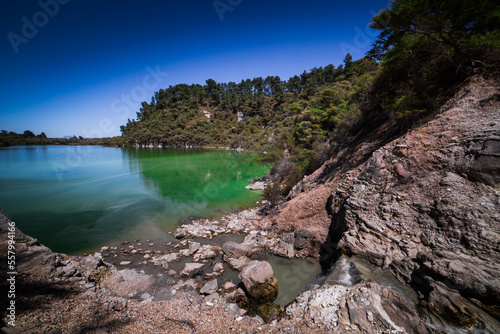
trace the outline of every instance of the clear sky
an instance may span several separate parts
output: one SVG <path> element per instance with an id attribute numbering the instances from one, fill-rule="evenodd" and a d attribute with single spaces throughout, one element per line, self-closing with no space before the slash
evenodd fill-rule
<path id="1" fill-rule="evenodd" d="M 37 0 L 4 0 L 0 5 L 0 129 L 18 132 L 30 130 L 37 134 L 43 131 L 50 137 L 74 136 L 97 137 L 120 135 L 119 126 L 134 118 L 142 101 L 150 101 L 156 90 L 180 83 L 204 83 L 209 77 L 219 82 L 226 82 L 261 76 L 278 75 L 284 80 L 315 67 L 341 64 L 348 51 L 356 59 L 364 56 L 377 34 L 368 28 L 369 19 L 381 9 L 389 5 L 389 0 L 361 0 L 357 1 L 289 0 L 265 1 L 257 0 Z"/>

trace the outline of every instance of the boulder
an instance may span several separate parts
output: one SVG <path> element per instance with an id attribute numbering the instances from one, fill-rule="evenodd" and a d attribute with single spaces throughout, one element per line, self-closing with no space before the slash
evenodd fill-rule
<path id="1" fill-rule="evenodd" d="M 309 230 L 303 229 L 299 229 L 301 230 L 296 231 L 294 235 L 294 245 L 296 249 L 302 249 L 307 248 L 310 244 L 313 237 L 313 235 Z"/>
<path id="2" fill-rule="evenodd" d="M 201 245 L 199 242 L 189 241 L 189 255 L 191 255 L 193 254 L 200 249 Z"/>
<path id="3" fill-rule="evenodd" d="M 245 266 L 239 275 L 239 277 L 242 281 L 250 297 L 260 303 L 273 302 L 278 297 L 278 282 L 271 266 L 267 261 L 252 261 L 247 265 Z"/>
<path id="4" fill-rule="evenodd" d="M 237 288 L 237 289 L 233 291 L 225 296 L 228 302 L 232 303 L 236 303 L 246 299 L 246 296 L 244 292 L 241 288 Z"/>
<path id="5" fill-rule="evenodd" d="M 229 291 L 237 288 L 237 285 L 230 281 L 226 282 L 223 286 L 223 289 L 227 291 Z"/>
<path id="6" fill-rule="evenodd" d="M 201 288 L 200 293 L 206 295 L 210 295 L 214 293 L 218 290 L 218 283 L 217 279 L 213 279 L 209 281 Z"/>
<path id="7" fill-rule="evenodd" d="M 216 263 L 213 267 L 213 272 L 221 273 L 224 272 L 224 264 L 221 262 Z"/>
<path id="8" fill-rule="evenodd" d="M 288 258 L 293 258 L 295 255 L 295 250 L 293 244 L 287 243 L 282 240 L 279 240 L 277 245 L 272 249 L 273 253 L 276 255 Z"/>
<path id="9" fill-rule="evenodd" d="M 150 275 L 143 274 L 133 269 L 123 269 L 125 270 L 116 271 L 112 273 L 110 277 L 107 278 L 102 281 L 102 286 L 108 289 L 118 296 L 120 297 L 129 298 L 137 296 L 151 289 L 154 283 L 154 278 Z"/>
<path id="10" fill-rule="evenodd" d="M 239 258 L 231 258 L 227 261 L 229 265 L 232 269 L 240 271 L 247 265 L 252 261 L 248 258 L 249 257 L 243 256 Z"/>
<path id="11" fill-rule="evenodd" d="M 252 249 L 252 245 L 243 243 L 238 243 L 230 241 L 223 243 L 222 249 L 225 258 L 238 258 L 243 256 L 247 256 L 251 255 Z"/>
<path id="12" fill-rule="evenodd" d="M 204 245 L 196 251 L 196 252 L 193 256 L 193 260 L 196 262 L 203 261 L 215 258 L 220 250 L 221 249 L 217 246 L 209 245 Z"/>

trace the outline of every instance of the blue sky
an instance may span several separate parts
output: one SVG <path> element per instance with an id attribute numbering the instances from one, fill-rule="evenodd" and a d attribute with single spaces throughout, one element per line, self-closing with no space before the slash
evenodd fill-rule
<path id="1" fill-rule="evenodd" d="M 120 134 L 119 126 L 134 118 L 141 101 L 150 101 L 152 96 L 158 89 L 181 83 L 204 83 L 209 77 L 221 83 L 262 76 L 279 75 L 283 80 L 312 68 L 330 64 L 339 65 L 349 51 L 355 59 L 362 57 L 376 37 L 376 32 L 367 28 L 372 15 L 390 4 L 388 0 L 332 1 L 311 0 L 307 1 L 215 0 L 147 0 L 141 1 L 117 0 L 5 0 L 0 6 L 0 79 L 0 129 L 19 132 L 29 129 L 37 134 L 43 131 L 50 137 L 73 135 L 88 137 L 116 136 Z"/>

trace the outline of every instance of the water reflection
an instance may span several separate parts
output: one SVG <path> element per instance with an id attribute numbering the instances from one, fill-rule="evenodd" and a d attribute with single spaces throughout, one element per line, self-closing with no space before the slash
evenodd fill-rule
<path id="1" fill-rule="evenodd" d="M 134 231 L 137 238 L 141 238 L 141 226 L 157 226 L 159 230 L 165 232 L 173 230 L 181 220 L 194 216 L 208 217 L 220 214 L 221 210 L 232 210 L 253 205 L 259 199 L 260 194 L 246 190 L 247 179 L 261 176 L 268 171 L 268 167 L 256 164 L 252 156 L 235 152 L 226 152 L 190 150 L 143 150 L 96 147 L 53 147 L 6 148 L 0 150 L 0 205 L 25 233 L 35 237 L 57 252 L 77 253 L 117 240 Z M 54 165 L 65 167 L 54 169 Z M 69 157 L 72 164 L 67 163 Z"/>
<path id="2" fill-rule="evenodd" d="M 258 177 L 267 171 L 267 167 L 257 164 L 251 155 L 230 151 L 182 150 L 134 149 L 123 150 L 132 170 L 139 171 L 143 182 L 147 189 L 156 192 L 169 206 L 168 211 L 176 220 L 189 218 L 193 216 L 210 216 L 221 210 L 231 210 L 242 207 L 247 207 L 259 199 L 260 195 L 254 192 L 250 192 L 244 189 L 248 179 Z"/>

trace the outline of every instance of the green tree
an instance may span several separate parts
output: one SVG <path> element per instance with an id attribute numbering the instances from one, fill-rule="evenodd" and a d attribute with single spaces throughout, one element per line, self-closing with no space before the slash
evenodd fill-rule
<path id="1" fill-rule="evenodd" d="M 375 85 L 376 89 L 379 93 L 379 102 L 388 110 L 405 113 L 432 109 L 439 100 L 439 93 L 460 82 L 472 73 L 472 69 L 478 66 L 484 70 L 489 70 L 498 65 L 498 58 L 500 43 L 500 6 L 496 0 L 394 0 L 389 8 L 383 10 L 372 19 L 370 27 L 382 31 L 368 54 L 382 61 L 384 71 Z"/>
<path id="2" fill-rule="evenodd" d="M 349 74 L 349 72 L 354 64 L 352 56 L 350 53 L 347 53 L 347 54 L 344 59 L 344 68 L 346 73 Z"/>
<path id="3" fill-rule="evenodd" d="M 27 130 L 23 133 L 22 137 L 27 138 L 32 138 L 36 137 L 34 133 L 32 131 L 28 130 Z"/>

